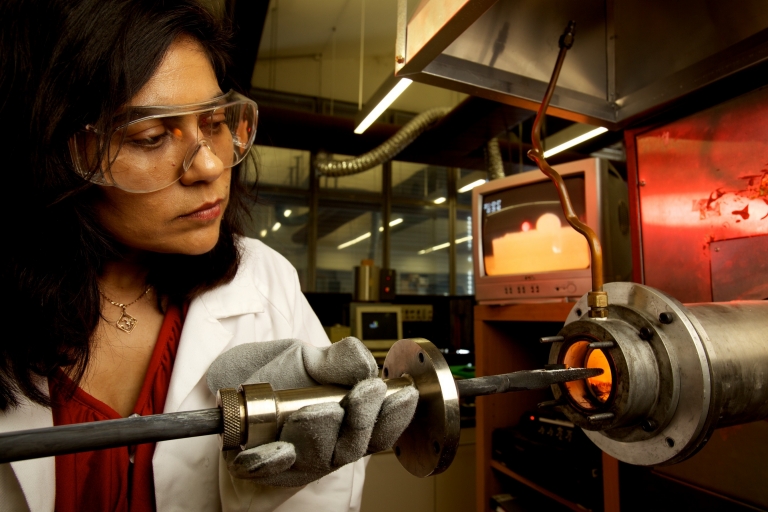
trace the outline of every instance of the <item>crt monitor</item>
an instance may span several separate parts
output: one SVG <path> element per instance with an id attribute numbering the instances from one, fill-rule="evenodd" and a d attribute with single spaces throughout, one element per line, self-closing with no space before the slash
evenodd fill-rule
<path id="1" fill-rule="evenodd" d="M 539 170 L 518 174 L 491 181 L 473 190 L 473 246 L 477 302 L 486 304 L 570 300 L 580 297 L 591 289 L 590 252 L 585 238 L 574 230 L 566 221 L 555 185 Z M 562 177 L 577 216 L 597 233 L 601 241 L 604 255 L 604 278 L 606 282 L 628 280 L 631 276 L 631 253 L 630 246 L 627 185 L 607 161 L 595 158 L 554 166 Z"/>
<path id="2" fill-rule="evenodd" d="M 400 306 L 377 304 L 353 304 L 351 306 L 351 333 L 365 344 L 371 351 L 386 351 L 397 341 L 402 339 L 402 315 Z"/>

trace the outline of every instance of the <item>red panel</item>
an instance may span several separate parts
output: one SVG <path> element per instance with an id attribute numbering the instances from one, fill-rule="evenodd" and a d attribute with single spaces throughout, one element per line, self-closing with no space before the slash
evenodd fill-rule
<path id="1" fill-rule="evenodd" d="M 683 302 L 712 301 L 710 266 L 710 242 L 768 234 L 768 88 L 748 94 L 667 125 L 649 130 L 635 137 L 643 270 L 645 283 L 665 291 Z"/>

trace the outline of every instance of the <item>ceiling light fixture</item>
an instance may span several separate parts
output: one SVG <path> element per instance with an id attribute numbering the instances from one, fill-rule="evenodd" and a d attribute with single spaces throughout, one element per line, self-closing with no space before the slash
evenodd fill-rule
<path id="1" fill-rule="evenodd" d="M 446 200 L 446 198 L 444 197 L 439 197 L 433 201 L 435 205 L 436 204 L 441 204 L 445 202 Z"/>
<path id="2" fill-rule="evenodd" d="M 284 217 L 288 218 L 292 214 L 292 210 L 288 209 L 287 208 L 284 212 Z"/>
<path id="3" fill-rule="evenodd" d="M 343 249 L 355 244 L 368 238 L 371 236 L 371 232 L 369 232 L 354 239 L 344 243 L 340 244 L 337 248 L 339 250 Z"/>
<path id="4" fill-rule="evenodd" d="M 274 232 L 275 232 L 280 229 L 281 225 L 281 223 L 279 222 L 277 222 L 273 225 L 272 230 Z"/>
<path id="5" fill-rule="evenodd" d="M 475 181 L 464 186 L 459 189 L 458 190 L 459 193 L 463 193 L 473 189 L 474 188 L 483 184 L 487 181 L 483 179 L 479 179 Z"/>
<path id="6" fill-rule="evenodd" d="M 266 229 L 262 229 L 260 232 L 261 239 L 267 236 L 268 231 Z"/>
<path id="7" fill-rule="evenodd" d="M 393 75 L 386 79 L 358 114 L 355 119 L 357 126 L 353 132 L 357 134 L 362 134 L 377 119 L 381 116 L 384 112 L 408 87 L 413 81 L 409 79 L 396 77 Z"/>
<path id="8" fill-rule="evenodd" d="M 389 226 L 392 227 L 397 225 L 403 222 L 403 219 L 401 218 L 397 218 L 399 219 L 395 219 L 389 222 Z M 379 227 L 379 232 L 383 232 L 383 227 Z"/>
<path id="9" fill-rule="evenodd" d="M 433 252 L 449 247 L 451 243 L 447 242 L 446 243 L 440 244 L 430 248 L 418 251 L 419 255 L 427 254 Z M 458 239 L 456 239 L 455 242 L 456 245 L 466 242 L 472 239 L 472 235 Z"/>
<path id="10" fill-rule="evenodd" d="M 598 127 L 583 134 L 556 146 L 544 152 L 544 159 L 552 156 L 568 149 L 608 131 L 608 129 L 604 127 Z"/>

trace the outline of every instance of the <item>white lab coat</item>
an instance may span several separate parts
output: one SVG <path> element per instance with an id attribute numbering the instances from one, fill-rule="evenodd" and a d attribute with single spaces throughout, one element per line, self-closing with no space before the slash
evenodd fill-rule
<path id="1" fill-rule="evenodd" d="M 242 239 L 243 257 L 237 274 L 232 282 L 202 295 L 191 302 L 183 328 L 166 401 L 164 412 L 188 411 L 215 407 L 215 398 L 207 388 L 205 377 L 208 367 L 219 354 L 238 344 L 288 338 L 295 338 L 320 346 L 330 344 L 323 329 L 300 290 L 296 271 L 287 260 L 257 240 Z M 221 456 L 216 435 L 157 443 L 153 459 L 157 512 L 182 511 L 280 511 L 346 512 L 359 510 L 366 463 L 360 459 L 303 488 L 287 489 L 255 486 L 249 481 L 231 479 Z M 10 511 L 53 512 L 55 496 L 55 468 L 54 457 L 0 464 L 0 509 Z M 28 402 L 21 406 L 0 414 L 0 433 L 52 426 L 51 410 Z"/>

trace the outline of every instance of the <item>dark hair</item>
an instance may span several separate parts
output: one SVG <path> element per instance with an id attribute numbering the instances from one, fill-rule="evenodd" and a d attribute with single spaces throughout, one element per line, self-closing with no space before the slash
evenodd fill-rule
<path id="1" fill-rule="evenodd" d="M 0 409 L 18 405 L 22 395 L 37 403 L 48 405 L 47 390 L 40 390 L 41 377 L 49 377 L 56 368 L 66 366 L 75 383 L 80 381 L 89 359 L 91 336 L 101 316 L 97 279 L 104 262 L 119 255 L 120 247 L 98 223 L 93 204 L 100 191 L 75 172 L 68 151 L 68 139 L 88 123 L 107 122 L 150 79 L 173 40 L 182 35 L 193 36 L 203 47 L 221 81 L 226 67 L 229 33 L 222 22 L 193 0 L 4 0 L 0 19 L 0 135 L 4 156 L 2 160 L 5 193 L 0 206 L 5 223 L 6 243 L 0 254 L 0 290 L 6 327 L 0 340 Z M 233 169 L 229 204 L 222 222 L 220 238 L 213 251 L 200 256 L 152 255 L 148 279 L 160 295 L 180 302 L 233 279 L 239 262 L 237 235 L 241 235 L 248 191 L 239 169 Z"/>

